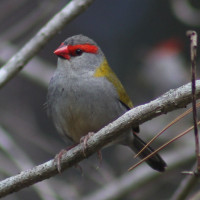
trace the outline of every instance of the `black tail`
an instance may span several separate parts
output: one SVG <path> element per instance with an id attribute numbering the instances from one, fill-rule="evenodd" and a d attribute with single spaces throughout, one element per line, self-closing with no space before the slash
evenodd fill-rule
<path id="1" fill-rule="evenodd" d="M 156 170 L 160 172 L 164 172 L 166 167 L 167 166 L 165 162 L 161 157 L 159 154 L 155 154 L 147 160 L 146 161 L 149 166 Z M 137 153 L 147 144 L 135 134 L 134 135 L 134 139 L 132 145 L 130 146 L 132 150 L 133 150 Z M 154 152 L 154 148 L 153 150 L 149 145 L 140 155 L 139 157 L 142 158 L 144 158 L 153 152 Z"/>

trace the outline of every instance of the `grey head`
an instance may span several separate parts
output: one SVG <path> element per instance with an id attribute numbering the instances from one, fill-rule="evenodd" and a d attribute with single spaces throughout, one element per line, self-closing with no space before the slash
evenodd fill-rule
<path id="1" fill-rule="evenodd" d="M 74 45 L 81 44 L 85 44 L 85 43 L 97 46 L 97 44 L 95 41 L 90 38 L 81 34 L 77 35 L 75 35 L 68 38 L 64 41 L 64 44 L 67 45 Z"/>
<path id="2" fill-rule="evenodd" d="M 76 35 L 71 37 L 70 37 L 64 41 L 61 45 L 54 53 L 59 57 L 58 60 L 58 68 L 62 68 L 59 70 L 66 70 L 68 74 L 69 73 L 75 73 L 79 75 L 82 75 L 86 73 L 94 73 L 94 72 L 101 64 L 104 59 L 105 58 L 103 53 L 99 47 L 96 42 L 95 42 L 91 39 L 83 35 Z M 65 50 L 65 46 L 67 49 L 68 55 L 66 55 L 62 54 L 62 50 L 61 49 Z M 55 52 L 58 50 L 58 53 Z"/>

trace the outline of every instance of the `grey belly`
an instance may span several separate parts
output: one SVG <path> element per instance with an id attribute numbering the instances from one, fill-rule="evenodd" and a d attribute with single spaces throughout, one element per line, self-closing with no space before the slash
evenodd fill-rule
<path id="1" fill-rule="evenodd" d="M 74 85 L 70 87 L 70 84 L 68 84 L 68 89 L 62 93 L 62 97 L 54 105 L 54 122 L 59 132 L 71 138 L 75 142 L 79 142 L 81 137 L 91 132 L 97 132 L 97 131 L 123 114 L 126 110 L 117 99 L 117 95 L 108 92 L 104 89 L 108 86 L 98 88 L 97 86 L 94 92 L 94 85 L 89 84 L 84 86 L 80 85 L 76 87 Z"/>

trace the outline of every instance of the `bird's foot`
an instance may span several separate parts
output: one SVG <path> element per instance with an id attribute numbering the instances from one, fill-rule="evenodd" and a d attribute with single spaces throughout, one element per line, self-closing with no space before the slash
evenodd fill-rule
<path id="1" fill-rule="evenodd" d="M 94 135 L 94 132 L 89 132 L 88 134 L 82 137 L 81 136 L 80 143 L 83 143 L 83 148 L 82 148 L 84 156 L 86 157 L 86 155 L 85 151 L 87 147 L 87 142 L 90 137 Z"/>
<path id="2" fill-rule="evenodd" d="M 82 137 L 81 136 L 80 143 L 83 143 L 83 153 L 86 158 L 86 154 L 85 151 L 87 147 L 87 142 L 90 137 L 94 135 L 94 132 L 89 132 L 88 134 Z M 97 152 L 97 153 L 100 165 L 101 165 L 102 161 L 102 154 L 100 150 Z"/>
<path id="3" fill-rule="evenodd" d="M 69 150 L 76 146 L 77 145 L 73 145 L 69 146 L 67 149 L 63 149 L 56 155 L 54 159 L 54 163 L 56 163 L 56 166 L 59 173 L 61 173 L 61 169 L 62 171 L 61 166 L 61 160 L 64 153 L 65 153 Z"/>
<path id="4" fill-rule="evenodd" d="M 67 152 L 67 150 L 66 149 L 62 149 L 55 157 L 54 159 L 54 163 L 56 163 L 56 166 L 59 173 L 61 173 L 61 161 L 63 154 Z"/>

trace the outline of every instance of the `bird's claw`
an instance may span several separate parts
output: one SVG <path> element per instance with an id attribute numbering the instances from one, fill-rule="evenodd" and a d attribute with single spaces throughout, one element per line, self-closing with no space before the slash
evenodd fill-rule
<path id="1" fill-rule="evenodd" d="M 87 147 L 87 142 L 90 137 L 94 135 L 94 132 L 89 132 L 88 134 L 82 137 L 81 136 L 80 143 L 83 143 L 83 150 L 82 148 L 84 156 L 86 157 L 86 155 L 85 151 Z M 101 165 L 102 161 L 102 155 L 100 150 L 97 152 L 100 165 Z"/>
<path id="2" fill-rule="evenodd" d="M 84 156 L 86 157 L 86 155 L 85 151 L 87 147 L 87 141 L 88 141 L 90 137 L 94 135 L 94 132 L 89 132 L 88 134 L 82 137 L 81 136 L 80 143 L 83 143 L 83 148 L 82 148 Z"/>
<path id="3" fill-rule="evenodd" d="M 63 149 L 55 156 L 54 161 L 56 164 L 57 169 L 60 174 L 61 172 L 61 161 L 63 154 L 67 152 L 67 150 Z"/>

